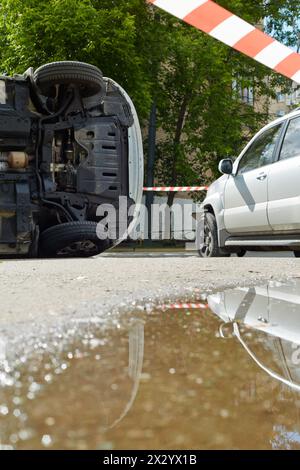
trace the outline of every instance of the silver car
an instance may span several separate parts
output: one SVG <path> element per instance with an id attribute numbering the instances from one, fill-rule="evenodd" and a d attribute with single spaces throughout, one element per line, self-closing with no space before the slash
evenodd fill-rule
<path id="1" fill-rule="evenodd" d="M 205 199 L 201 207 L 201 215 L 199 225 L 202 234 L 199 238 L 199 254 L 203 257 L 212 257 L 229 256 L 233 253 L 243 256 L 247 250 L 292 250 L 296 257 L 300 257 L 300 107 L 298 109 L 264 127 L 250 142 L 235 161 L 229 158 L 222 160 L 219 165 L 219 171 L 224 174 L 210 186 Z"/>

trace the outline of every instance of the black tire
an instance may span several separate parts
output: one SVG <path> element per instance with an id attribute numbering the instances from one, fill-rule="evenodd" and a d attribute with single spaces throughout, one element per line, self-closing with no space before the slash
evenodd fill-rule
<path id="1" fill-rule="evenodd" d="M 97 235 L 96 231 L 97 223 L 95 222 L 86 221 L 82 222 L 72 222 L 60 224 L 47 229 L 40 235 L 40 255 L 48 257 L 87 257 L 94 256 L 106 250 L 110 246 L 110 242 L 107 240 L 100 240 Z"/>
<path id="2" fill-rule="evenodd" d="M 34 73 L 33 78 L 36 85 L 40 91 L 45 96 L 51 96 L 51 90 L 55 85 L 66 84 L 74 84 L 80 86 L 81 96 L 86 97 L 92 96 L 105 89 L 104 88 L 103 74 L 97 67 L 87 63 L 72 61 L 64 61 L 62 62 L 54 62 L 46 64 L 38 68 Z"/>
<path id="3" fill-rule="evenodd" d="M 247 251 L 243 249 L 242 249 L 237 253 L 237 257 L 244 257 L 245 256 Z"/>
<path id="4" fill-rule="evenodd" d="M 294 251 L 294 255 L 297 259 L 299 257 L 300 259 L 300 251 Z"/>
<path id="5" fill-rule="evenodd" d="M 224 250 L 220 249 L 218 242 L 218 238 L 217 225 L 215 217 L 212 213 L 204 213 L 204 242 L 198 250 L 199 255 L 204 258 L 219 257 L 231 257 L 230 253 L 229 253 Z"/>

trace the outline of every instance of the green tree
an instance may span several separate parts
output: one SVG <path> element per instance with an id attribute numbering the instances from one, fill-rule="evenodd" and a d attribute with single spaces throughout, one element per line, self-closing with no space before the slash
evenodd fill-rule
<path id="1" fill-rule="evenodd" d="M 2 0 L 0 12 L 0 60 L 2 72 L 13 73 L 22 73 L 30 66 L 37 67 L 46 62 L 58 60 L 77 60 L 89 62 L 103 70 L 104 74 L 117 80 L 134 98 L 141 115 L 147 115 L 150 104 L 150 87 L 143 56 L 137 46 L 137 33 L 136 17 L 140 23 L 147 10 L 147 6 L 144 2 L 133 0 L 129 1 L 85 0 Z"/>
<path id="2" fill-rule="evenodd" d="M 254 88 L 256 101 L 261 96 L 274 96 L 275 86 L 289 87 L 289 81 L 272 73 L 265 67 L 185 24 L 142 0 L 0 0 L 0 69 L 8 74 L 21 73 L 30 66 L 37 67 L 46 62 L 57 60 L 82 60 L 97 65 L 105 74 L 117 80 L 132 96 L 146 127 L 152 101 L 157 103 L 160 134 L 157 150 L 156 177 L 159 184 L 188 184 L 206 182 L 217 175 L 217 161 L 225 155 L 236 155 L 249 137 L 269 118 L 265 108 L 258 109 L 240 102 L 240 89 Z M 300 2 L 288 0 L 218 0 L 219 3 L 253 24 L 263 21 L 268 32 L 290 45 L 298 43 Z"/>
<path id="3" fill-rule="evenodd" d="M 163 12 L 160 12 L 157 22 L 165 26 L 164 40 L 168 45 L 168 54 L 162 59 L 158 77 L 159 86 L 158 90 L 159 120 L 163 135 L 158 145 L 157 178 L 159 184 L 184 185 L 207 182 L 217 176 L 217 163 L 222 157 L 237 155 L 246 142 L 268 119 L 267 107 L 256 108 L 242 102 L 240 92 L 244 89 L 253 89 L 256 102 L 262 97 L 275 97 L 276 86 L 289 87 L 289 81 L 273 73 L 265 67 Z M 265 22 L 266 29 L 283 42 L 284 38 L 289 45 L 295 45 L 298 35 L 295 29 L 295 18 L 299 18 L 300 6 L 294 2 L 285 0 L 273 2 L 252 0 L 245 2 L 238 0 L 221 0 L 217 2 L 253 24 Z M 169 203 L 172 204 L 173 194 L 169 194 Z"/>

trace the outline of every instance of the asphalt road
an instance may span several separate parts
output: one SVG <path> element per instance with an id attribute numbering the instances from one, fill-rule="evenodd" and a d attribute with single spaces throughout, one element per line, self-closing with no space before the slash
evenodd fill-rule
<path id="1" fill-rule="evenodd" d="M 163 300 L 192 300 L 193 296 L 199 297 L 200 293 L 237 285 L 250 285 L 271 279 L 275 282 L 300 275 L 300 260 L 292 257 L 259 257 L 202 259 L 192 253 L 181 252 L 171 253 L 123 253 L 111 252 L 94 259 L 42 260 L 1 261 L 0 266 L 0 293 L 1 299 L 0 326 L 10 328 L 16 325 L 53 322 L 72 316 L 88 318 L 94 315 L 102 316 L 104 321 L 112 311 L 123 309 L 135 309 Z"/>

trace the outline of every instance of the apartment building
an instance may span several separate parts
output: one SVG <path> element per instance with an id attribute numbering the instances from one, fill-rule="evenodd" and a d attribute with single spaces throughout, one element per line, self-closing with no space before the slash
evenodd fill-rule
<path id="1" fill-rule="evenodd" d="M 293 83 L 290 93 L 286 94 L 279 90 L 276 94 L 276 100 L 270 100 L 269 109 L 270 117 L 274 118 L 281 117 L 288 113 L 292 111 L 295 107 L 300 106 L 300 87 L 297 83 Z"/>

